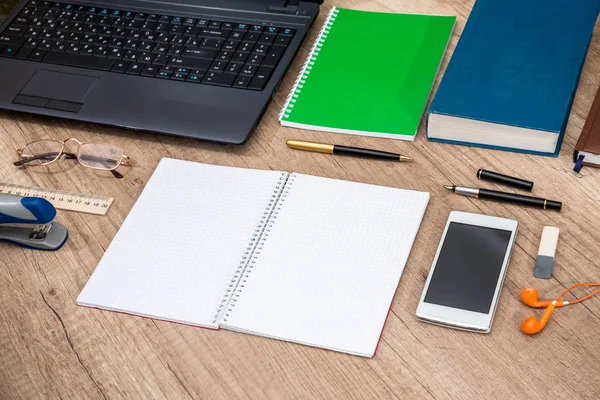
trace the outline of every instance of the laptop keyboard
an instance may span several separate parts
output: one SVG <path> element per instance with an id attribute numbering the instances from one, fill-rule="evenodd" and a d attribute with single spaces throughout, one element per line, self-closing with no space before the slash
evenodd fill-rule
<path id="1" fill-rule="evenodd" d="M 186 82 L 262 91 L 293 37 L 295 30 L 283 27 L 263 26 L 244 23 L 132 12 L 120 9 L 110 9 L 44 1 L 32 0 L 0 35 L 0 56 L 31 61 L 77 67 Z"/>

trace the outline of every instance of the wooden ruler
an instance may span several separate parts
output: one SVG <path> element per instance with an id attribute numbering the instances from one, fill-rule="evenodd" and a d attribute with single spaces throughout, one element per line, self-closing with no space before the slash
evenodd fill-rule
<path id="1" fill-rule="evenodd" d="M 16 195 L 26 197 L 39 197 L 47 200 L 57 209 L 86 213 L 98 215 L 106 215 L 114 199 L 109 197 L 62 191 L 29 186 L 18 185 L 0 182 L 0 193 Z"/>

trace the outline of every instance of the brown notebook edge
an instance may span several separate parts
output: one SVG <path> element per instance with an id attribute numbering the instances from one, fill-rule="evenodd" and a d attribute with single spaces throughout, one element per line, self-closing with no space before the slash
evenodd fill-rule
<path id="1" fill-rule="evenodd" d="M 576 163 L 579 151 L 583 151 L 596 154 L 600 154 L 600 88 L 599 88 L 589 113 L 581 134 L 575 146 L 573 157 L 574 162 Z M 599 165 L 583 162 L 584 165 L 599 167 Z"/>

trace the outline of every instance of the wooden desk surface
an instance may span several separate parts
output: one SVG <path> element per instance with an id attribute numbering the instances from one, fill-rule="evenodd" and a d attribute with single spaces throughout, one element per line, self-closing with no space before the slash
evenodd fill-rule
<path id="1" fill-rule="evenodd" d="M 80 399 L 145 398 L 196 399 L 379 398 L 418 399 L 600 398 L 600 296 L 567 309 L 557 309 L 545 330 L 534 338 L 523 335 L 517 326 L 524 317 L 542 314 L 521 304 L 517 297 L 524 286 L 535 285 L 543 298 L 553 297 L 573 283 L 600 280 L 600 170 L 585 167 L 580 175 L 573 172 L 572 152 L 600 81 L 600 28 L 595 31 L 559 159 L 447 145 L 427 142 L 423 125 L 414 143 L 295 130 L 279 126 L 277 114 L 331 5 L 370 10 L 457 15 L 459 19 L 443 64 L 442 73 L 463 29 L 474 1 L 416 0 L 329 0 L 253 138 L 244 146 L 225 146 L 16 113 L 0 112 L 0 181 L 113 196 L 116 201 L 106 217 L 60 212 L 57 219 L 71 231 L 68 243 L 59 252 L 38 252 L 0 243 L 0 398 L 76 398 Z M 376 357 L 369 359 L 244 334 L 201 329 L 76 306 L 77 297 L 162 157 L 171 157 L 207 163 L 253 168 L 285 170 L 402 188 L 431 191 L 431 200 L 395 297 Z M 415 310 L 448 214 L 453 209 L 517 219 L 521 226 L 491 335 L 474 334 L 425 324 L 415 320 Z M 68 160 L 44 169 L 19 170 L 12 165 L 16 149 L 34 139 L 70 137 L 119 145 L 136 161 L 135 167 L 122 169 L 126 179 L 118 180 L 108 173 L 97 173 Z M 453 183 L 476 186 L 475 170 L 484 167 L 536 181 L 534 194 L 565 202 L 561 214 L 476 200 L 449 194 L 441 185 Z M 285 139 L 302 138 L 397 151 L 415 158 L 411 164 L 399 164 L 287 150 Z M 552 280 L 537 280 L 531 275 L 541 234 L 544 225 L 557 226 L 562 230 Z"/>

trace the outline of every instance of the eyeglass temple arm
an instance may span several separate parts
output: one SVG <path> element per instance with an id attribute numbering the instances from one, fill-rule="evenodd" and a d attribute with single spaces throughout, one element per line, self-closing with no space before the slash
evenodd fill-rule
<path id="1" fill-rule="evenodd" d="M 21 166 L 29 162 L 44 159 L 50 158 L 53 159 L 58 158 L 57 153 L 55 152 L 53 153 L 46 153 L 30 157 L 17 161 L 13 163 L 15 166 Z M 74 159 L 78 157 L 75 154 L 71 153 L 63 153 L 59 154 L 65 156 L 69 159 Z"/>

